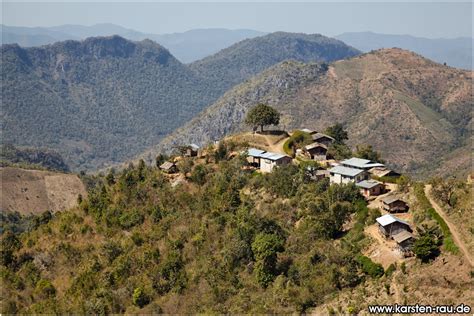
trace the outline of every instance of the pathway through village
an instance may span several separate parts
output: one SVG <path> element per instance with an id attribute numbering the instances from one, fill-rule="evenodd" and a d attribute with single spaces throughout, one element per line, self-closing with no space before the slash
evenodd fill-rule
<path id="1" fill-rule="evenodd" d="M 450 230 L 454 240 L 456 244 L 460 249 L 471 266 L 474 266 L 474 261 L 466 245 L 461 238 L 456 226 L 452 224 L 449 218 L 442 208 L 438 204 L 431 196 L 431 185 L 426 185 L 424 189 L 426 196 L 435 210 L 444 220 L 448 226 Z"/>

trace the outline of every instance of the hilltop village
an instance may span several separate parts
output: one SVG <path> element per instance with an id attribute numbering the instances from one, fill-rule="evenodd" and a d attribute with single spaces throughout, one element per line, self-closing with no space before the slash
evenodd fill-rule
<path id="1" fill-rule="evenodd" d="M 322 132 L 305 128 L 290 133 L 279 131 L 257 132 L 255 128 L 251 134 L 230 137 L 228 140 L 243 139 L 251 142 L 239 144 L 235 147 L 245 147 L 239 151 L 232 152 L 229 157 L 241 156 L 247 163 L 243 168 L 250 172 L 271 173 L 277 168 L 290 165 L 304 165 L 305 173 L 308 179 L 315 182 L 329 180 L 330 184 L 344 185 L 353 184 L 359 189 L 361 195 L 366 199 L 370 206 L 374 206 L 381 211 L 381 216 L 376 219 L 378 233 L 384 238 L 384 248 L 386 245 L 401 258 L 413 256 L 412 246 L 415 240 L 413 225 L 410 221 L 409 206 L 396 189 L 396 181 L 400 178 L 401 174 L 389 168 L 383 163 L 362 158 L 355 157 L 339 160 L 334 158 L 330 151 L 331 146 L 338 142 L 335 138 Z M 179 146 L 179 153 L 170 161 L 165 161 L 157 166 L 177 184 L 183 181 L 183 177 L 177 177 L 180 171 L 179 162 L 189 158 L 209 161 L 208 156 L 220 146 L 220 142 L 216 141 L 214 145 L 203 149 L 195 144 Z M 279 152 L 263 149 L 267 146 L 251 147 L 252 139 L 264 138 L 268 136 L 277 135 L 277 146 L 272 146 Z M 288 149 L 293 139 L 306 139 L 294 148 Z M 342 126 L 337 124 L 335 128 L 342 132 Z M 396 262 L 395 258 L 391 263 Z M 384 258 L 381 262 L 386 262 Z"/>

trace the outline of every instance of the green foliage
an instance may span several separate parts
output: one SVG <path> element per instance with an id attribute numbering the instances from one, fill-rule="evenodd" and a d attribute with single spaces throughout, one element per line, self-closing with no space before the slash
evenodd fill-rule
<path id="1" fill-rule="evenodd" d="M 52 285 L 50 281 L 44 279 L 40 279 L 36 285 L 36 293 L 42 297 L 51 297 L 56 295 L 56 290 L 54 286 Z"/>
<path id="2" fill-rule="evenodd" d="M 263 132 L 263 127 L 269 125 L 278 125 L 280 120 L 280 113 L 276 110 L 270 106 L 263 104 L 259 104 L 254 107 L 250 109 L 247 113 L 245 120 L 245 124 L 252 126 L 255 131 L 257 127 L 261 127 L 261 132 Z"/>
<path id="3" fill-rule="evenodd" d="M 363 256 L 358 256 L 357 260 L 363 271 L 368 275 L 373 278 L 378 278 L 384 275 L 384 270 L 382 266 L 382 265 L 373 262 L 369 257 Z"/>
<path id="4" fill-rule="evenodd" d="M 268 286 L 275 278 L 276 270 L 277 253 L 284 250 L 283 246 L 283 242 L 280 237 L 274 234 L 260 233 L 256 235 L 255 239 L 252 244 L 252 250 L 256 261 L 254 269 L 255 274 L 257 282 L 264 288 Z"/>
<path id="5" fill-rule="evenodd" d="M 396 183 L 398 187 L 398 191 L 399 190 L 402 192 L 408 192 L 410 184 L 411 184 L 411 180 L 408 176 L 404 175 L 402 175 L 397 179 Z"/>
<path id="6" fill-rule="evenodd" d="M 299 186 L 303 180 L 302 174 L 296 165 L 283 165 L 273 169 L 273 171 L 267 175 L 266 180 L 266 186 L 270 192 L 276 195 L 283 197 L 291 197 L 295 195 L 297 191 Z"/>
<path id="7" fill-rule="evenodd" d="M 144 216 L 139 211 L 135 209 L 136 210 L 125 211 L 119 218 L 119 225 L 125 229 L 129 229 L 137 225 L 141 224 L 144 220 Z"/>
<path id="8" fill-rule="evenodd" d="M 354 155 L 359 158 L 365 159 L 376 162 L 384 163 L 379 152 L 375 151 L 372 146 L 373 145 L 366 144 L 362 144 L 364 145 L 357 145 L 356 148 Z"/>
<path id="9" fill-rule="evenodd" d="M 301 131 L 298 130 L 293 133 L 287 140 L 283 145 L 283 149 L 288 155 L 293 156 L 295 153 L 296 149 L 301 148 L 313 142 L 311 135 L 308 133 Z"/>
<path id="10" fill-rule="evenodd" d="M 389 277 L 396 271 L 396 264 L 392 263 L 392 265 L 391 263 L 387 269 L 386 268 L 385 274 L 388 278 Z"/>
<path id="11" fill-rule="evenodd" d="M 429 235 L 425 235 L 419 237 L 415 242 L 413 246 L 413 251 L 417 257 L 423 262 L 428 262 L 435 258 L 439 255 L 439 246 L 437 242 L 433 236 Z"/>
<path id="12" fill-rule="evenodd" d="M 344 127 L 341 123 L 336 123 L 335 125 L 328 127 L 325 131 L 325 133 L 335 139 L 335 143 L 338 144 L 344 144 L 345 141 L 348 140 L 348 134 Z"/>
<path id="13" fill-rule="evenodd" d="M 133 304 L 141 308 L 142 308 L 149 303 L 149 299 L 147 295 L 145 294 L 144 290 L 140 287 L 136 288 L 135 288 L 133 292 L 132 299 Z"/>
<path id="14" fill-rule="evenodd" d="M 206 181 L 207 176 L 209 172 L 208 168 L 204 165 L 200 164 L 195 166 L 191 174 L 190 179 L 193 182 L 199 185 L 204 185 Z"/>
<path id="15" fill-rule="evenodd" d="M 342 143 L 332 143 L 328 148 L 327 154 L 337 160 L 341 160 L 346 159 L 352 157 L 352 152 L 351 150 L 346 144 Z"/>

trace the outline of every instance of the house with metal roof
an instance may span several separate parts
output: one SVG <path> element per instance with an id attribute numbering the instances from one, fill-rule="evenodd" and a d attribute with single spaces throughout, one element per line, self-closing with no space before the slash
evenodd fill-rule
<path id="1" fill-rule="evenodd" d="M 367 176 L 367 172 L 364 170 L 346 167 L 344 166 L 336 166 L 330 169 L 329 168 L 330 179 L 330 183 L 340 184 L 355 183 L 365 180 Z"/>
<path id="2" fill-rule="evenodd" d="M 301 131 L 307 133 L 311 135 L 317 133 L 317 131 L 305 128 L 303 129 L 301 129 Z"/>
<path id="3" fill-rule="evenodd" d="M 312 160 L 321 161 L 327 160 L 327 154 L 328 148 L 326 145 L 316 142 L 303 147 L 304 151 Z"/>
<path id="4" fill-rule="evenodd" d="M 374 167 L 370 169 L 369 168 L 369 173 L 376 177 L 380 177 L 378 178 L 385 177 L 399 177 L 400 175 L 401 174 L 385 167 Z"/>
<path id="5" fill-rule="evenodd" d="M 412 255 L 412 247 L 415 240 L 414 235 L 410 232 L 405 230 L 398 233 L 392 236 L 393 240 L 397 243 L 398 249 L 404 256 L 408 256 Z"/>
<path id="6" fill-rule="evenodd" d="M 336 140 L 332 137 L 328 135 L 321 133 L 318 132 L 311 135 L 313 142 L 316 142 L 324 145 L 328 147 L 329 146 Z"/>
<path id="7" fill-rule="evenodd" d="M 259 168 L 263 172 L 271 172 L 275 166 L 284 165 L 291 163 L 292 158 L 286 155 L 278 153 L 271 152 L 267 152 L 259 149 L 253 148 L 249 148 L 247 151 L 247 161 L 252 165 Z"/>
<path id="8" fill-rule="evenodd" d="M 386 214 L 377 218 L 376 221 L 378 224 L 380 233 L 387 238 L 391 238 L 395 235 L 403 231 L 407 231 L 411 233 L 412 230 L 408 222 L 402 220 L 390 214 Z"/>
<path id="9" fill-rule="evenodd" d="M 381 205 L 382 210 L 392 213 L 394 213 L 407 212 L 409 208 L 408 204 L 397 196 L 395 195 L 389 195 L 381 199 L 382 204 Z"/>
<path id="10" fill-rule="evenodd" d="M 356 186 L 360 188 L 361 192 L 364 197 L 369 198 L 373 196 L 377 196 L 385 192 L 385 186 L 384 184 L 374 180 L 368 179 L 370 180 L 364 180 L 357 183 L 356 182 Z"/>
<path id="11" fill-rule="evenodd" d="M 364 170 L 368 170 L 373 168 L 376 167 L 385 167 L 385 165 L 380 163 L 374 162 L 370 160 L 353 157 L 352 158 L 341 161 L 341 165 L 345 166 L 346 167 L 355 168 Z"/>

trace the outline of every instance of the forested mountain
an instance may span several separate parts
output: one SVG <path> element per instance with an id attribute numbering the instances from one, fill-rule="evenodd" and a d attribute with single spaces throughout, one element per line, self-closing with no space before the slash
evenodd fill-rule
<path id="1" fill-rule="evenodd" d="M 411 35 L 401 35 L 381 34 L 370 32 L 350 32 L 336 36 L 336 38 L 364 52 L 384 48 L 391 48 L 396 47 L 409 50 L 415 52 L 440 63 L 447 63 L 449 66 L 472 70 L 472 56 L 473 38 L 464 37 L 448 39 L 443 38 L 433 39 L 410 36 Z"/>
<path id="2" fill-rule="evenodd" d="M 128 159 L 156 144 L 165 136 L 189 120 L 224 93 L 233 83 L 239 83 L 264 68 L 287 58 L 305 61 L 318 61 L 352 56 L 356 51 L 340 42 L 314 35 L 288 34 L 278 33 L 258 38 L 255 42 L 245 40 L 242 45 L 218 54 L 213 58 L 221 60 L 216 65 L 212 58 L 190 68 L 178 61 L 163 47 L 151 41 L 132 42 L 118 36 L 87 39 L 83 41 L 67 41 L 37 48 L 22 48 L 17 45 L 2 45 L 2 119 L 4 123 L 2 134 L 4 141 L 23 146 L 49 147 L 60 152 L 73 170 L 102 168 Z M 234 60 L 228 60 L 224 55 L 239 56 Z M 263 54 L 256 57 L 255 53 L 260 47 Z M 237 77 L 235 69 L 244 69 Z"/>
<path id="3" fill-rule="evenodd" d="M 176 131 L 150 152 L 165 151 L 177 144 L 192 142 L 203 144 L 222 138 L 226 135 L 249 128 L 243 124 L 246 111 L 257 103 L 267 103 L 282 112 L 280 128 L 289 130 L 303 127 L 321 130 L 337 122 L 342 122 L 348 130 L 351 144 L 371 144 L 382 153 L 387 162 L 404 171 L 421 172 L 424 167 L 434 171 L 442 156 L 457 148 L 467 145 L 472 106 L 472 73 L 437 64 L 411 52 L 398 49 L 387 49 L 369 53 L 347 60 L 334 62 L 330 66 L 295 62 L 283 62 L 265 71 L 248 81 L 235 87 L 185 126 Z"/>
<path id="4" fill-rule="evenodd" d="M 16 43 L 23 47 L 28 47 L 44 45 L 66 40 L 78 40 L 90 37 L 118 35 L 127 39 L 137 41 L 148 39 L 152 40 L 167 48 L 178 60 L 185 63 L 194 61 L 210 55 L 239 41 L 257 36 L 265 34 L 258 31 L 241 29 L 233 30 L 213 28 L 207 29 L 195 29 L 180 33 L 160 34 L 153 34 L 140 32 L 109 23 L 88 26 L 78 25 L 64 25 L 52 27 L 17 27 L 2 25 L 1 40 L 2 44 L 11 44 Z"/>
<path id="5" fill-rule="evenodd" d="M 233 86 L 264 70 L 269 67 L 282 61 L 291 59 L 303 62 L 309 62 L 313 61 L 326 62 L 352 57 L 357 55 L 360 52 L 340 41 L 317 34 L 301 34 L 293 33 L 277 32 L 263 36 L 245 40 L 235 44 L 223 50 L 216 54 L 190 64 L 190 66 L 195 72 L 211 82 L 213 87 L 221 91 L 226 91 Z"/>
<path id="6" fill-rule="evenodd" d="M 162 137 L 191 118 L 214 99 L 207 92 L 207 85 L 191 71 L 172 56 L 166 49 L 151 41 L 133 42 L 116 36 L 103 38 L 91 38 L 82 42 L 66 41 L 43 47 L 25 49 L 15 45 L 2 45 L 2 137 L 4 141 L 19 145 L 55 148 L 62 154 L 73 169 L 102 167 L 111 162 L 118 162 L 157 142 Z"/>

